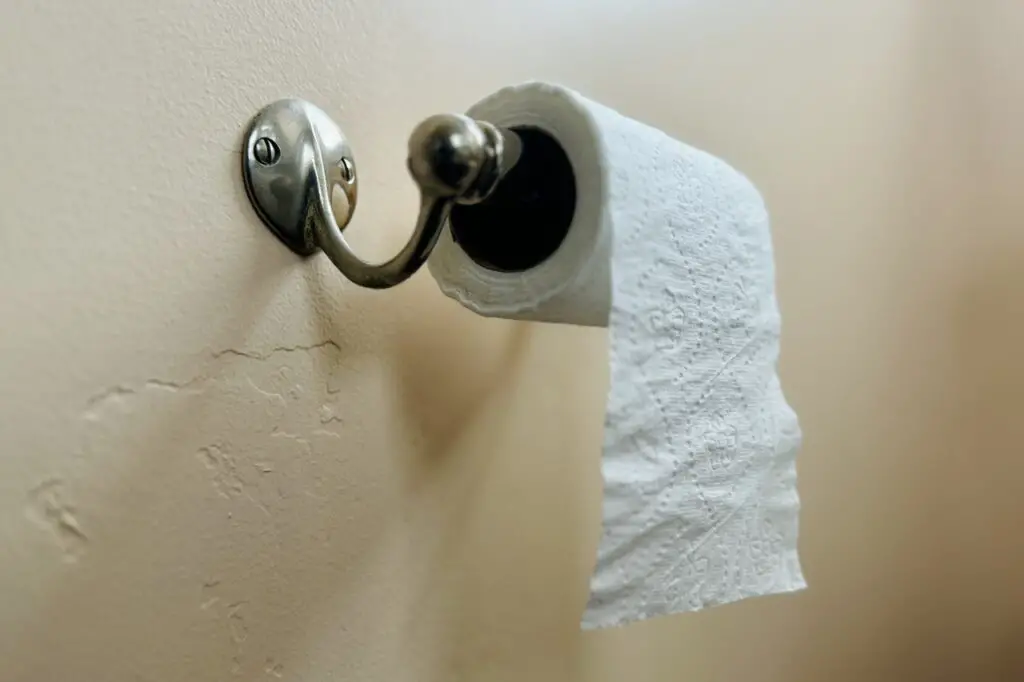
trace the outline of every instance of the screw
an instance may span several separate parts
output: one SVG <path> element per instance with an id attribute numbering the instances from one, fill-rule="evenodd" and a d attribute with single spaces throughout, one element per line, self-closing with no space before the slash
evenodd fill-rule
<path id="1" fill-rule="evenodd" d="M 337 163 L 342 173 L 343 178 L 348 182 L 352 182 L 355 176 L 354 166 L 351 160 L 346 157 L 342 157 L 342 159 Z"/>
<path id="2" fill-rule="evenodd" d="M 280 159 L 280 149 L 276 142 L 267 137 L 262 137 L 257 140 L 254 146 L 253 152 L 255 160 L 261 165 L 268 166 L 275 164 Z"/>

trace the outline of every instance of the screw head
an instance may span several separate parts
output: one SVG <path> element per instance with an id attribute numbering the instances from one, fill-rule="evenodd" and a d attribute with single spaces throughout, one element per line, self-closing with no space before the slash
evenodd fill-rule
<path id="1" fill-rule="evenodd" d="M 281 153 L 279 147 L 276 142 L 268 137 L 261 137 L 254 143 L 253 154 L 256 161 L 260 164 L 266 166 L 272 165 L 278 161 Z"/>
<path id="2" fill-rule="evenodd" d="M 338 164 L 338 166 L 341 172 L 342 176 L 346 182 L 353 182 L 355 175 L 355 171 L 353 161 L 346 157 L 342 157 Z"/>

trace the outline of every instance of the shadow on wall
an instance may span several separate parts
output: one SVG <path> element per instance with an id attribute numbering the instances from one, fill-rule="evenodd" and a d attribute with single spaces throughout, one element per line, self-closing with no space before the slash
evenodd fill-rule
<path id="1" fill-rule="evenodd" d="M 948 565 L 950 588 L 955 591 L 962 638 L 949 644 L 967 648 L 964 654 L 978 661 L 990 661 L 994 679 L 1024 680 L 1024 580 L 1020 579 L 1024 562 L 1024 534 L 1020 530 L 1024 482 L 1024 363 L 1019 358 L 1024 341 L 1024 243 L 1016 235 L 1004 250 L 991 243 L 980 260 L 976 276 L 954 298 L 955 389 L 944 394 L 946 435 L 939 440 L 947 445 L 950 470 L 943 491 L 944 506 L 932 517 L 937 529 L 949 540 L 948 556 L 937 557 Z M 1011 236 L 1017 231 L 1014 226 L 996 226 L 997 216 L 989 227 Z"/>
<path id="2" fill-rule="evenodd" d="M 447 463 L 444 459 L 465 426 L 518 369 L 527 339 L 527 327 L 500 325 L 483 342 L 473 317 L 435 297 L 424 304 L 423 286 L 410 286 L 383 305 L 373 294 L 348 288 L 343 319 L 330 299 L 340 285 L 335 272 L 323 281 L 306 281 L 318 342 L 262 349 L 231 347 L 215 352 L 196 376 L 154 377 L 138 384 L 112 387 L 89 400 L 72 427 L 80 431 L 77 475 L 47 482 L 33 493 L 29 517 L 54 535 L 67 566 L 41 606 L 30 614 L 4 667 L 17 680 L 64 679 L 73 668 L 82 679 L 161 679 L 166 670 L 192 680 L 222 680 L 231 675 L 284 677 L 293 656 L 307 648 L 302 640 L 322 632 L 338 632 L 339 648 L 352 653 L 360 642 L 393 630 L 394 610 L 405 610 L 399 574 L 413 558 L 406 530 L 415 523 L 417 492 L 449 466 L 465 472 L 446 510 L 445 533 L 457 532 L 487 456 Z M 269 275 L 262 257 L 254 263 L 256 282 L 240 282 L 236 299 L 250 302 L 253 322 L 284 277 Z M 280 245 L 268 239 L 261 250 L 279 261 Z M 245 336 L 244 329 L 210 331 L 219 338 Z M 390 414 L 409 423 L 380 428 Z M 396 570 L 394 581 L 367 573 Z M 114 651 L 122 653 L 116 669 L 109 668 Z"/>

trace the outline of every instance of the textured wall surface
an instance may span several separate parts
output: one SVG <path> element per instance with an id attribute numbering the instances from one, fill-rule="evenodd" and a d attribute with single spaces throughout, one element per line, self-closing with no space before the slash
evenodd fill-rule
<path id="1" fill-rule="evenodd" d="M 1021 36 L 1024 11 L 1014 0 L 670 1 L 552 0 L 296 0 L 127 2 L 14 0 L 0 6 L 0 326 L 0 678 L 17 682 L 290 680 L 614 682 L 743 681 L 756 682 L 1007 680 L 1024 678 L 1023 418 L 1024 270 Z M 782 377 L 807 434 L 801 461 L 807 592 L 582 636 L 577 629 L 599 529 L 599 455 L 606 374 L 602 331 L 478 320 L 441 296 L 426 273 L 390 293 L 362 291 L 343 281 L 322 258 L 301 263 L 270 237 L 253 215 L 239 182 L 238 152 L 243 125 L 259 106 L 282 95 L 302 95 L 336 115 L 355 143 L 363 184 L 352 239 L 370 257 L 393 253 L 410 229 L 417 199 L 403 168 L 406 135 L 422 116 L 463 107 L 498 86 L 531 78 L 559 81 L 731 161 L 759 184 L 773 212 L 784 321 Z"/>

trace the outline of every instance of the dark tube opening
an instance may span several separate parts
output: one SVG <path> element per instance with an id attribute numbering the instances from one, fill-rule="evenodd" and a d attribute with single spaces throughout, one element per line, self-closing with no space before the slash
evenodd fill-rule
<path id="1" fill-rule="evenodd" d="M 537 266 L 556 252 L 570 230 L 576 207 L 576 181 L 569 158 L 559 143 L 547 133 L 535 127 L 513 127 L 513 131 L 520 137 L 522 144 L 521 156 L 515 166 L 503 177 L 494 191 L 485 201 L 475 205 L 457 205 L 451 210 L 450 221 L 453 238 L 470 258 L 483 267 L 501 272 L 521 272 Z"/>

